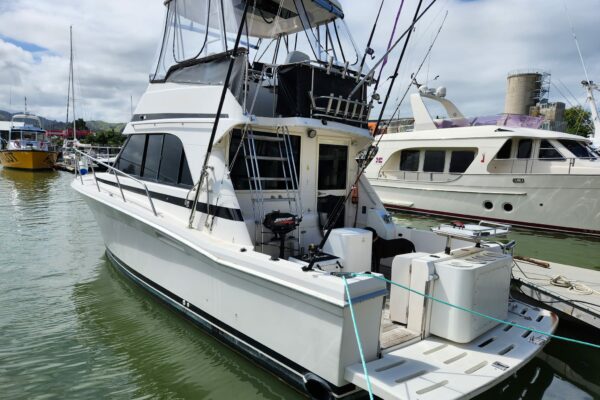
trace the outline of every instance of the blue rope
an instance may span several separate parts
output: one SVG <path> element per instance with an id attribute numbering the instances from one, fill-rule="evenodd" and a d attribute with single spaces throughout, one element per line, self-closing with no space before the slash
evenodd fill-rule
<path id="1" fill-rule="evenodd" d="M 373 400 L 373 394 L 370 380 L 367 369 L 360 338 L 358 329 L 354 313 L 353 308 L 351 297 L 348 284 L 345 276 L 342 276 L 345 287 L 351 315 L 360 356 L 362 365 L 366 380 L 370 400 Z"/>
<path id="2" fill-rule="evenodd" d="M 382 276 L 360 273 L 352 273 L 352 276 L 359 277 L 369 277 L 378 279 L 399 287 L 408 291 L 445 305 L 451 307 L 503 324 L 534 332 L 551 338 L 565 341 L 591 347 L 593 348 L 600 349 L 600 345 L 588 342 L 553 334 L 528 327 L 512 322 L 502 320 L 461 306 L 455 305 L 426 294 L 389 280 Z"/>

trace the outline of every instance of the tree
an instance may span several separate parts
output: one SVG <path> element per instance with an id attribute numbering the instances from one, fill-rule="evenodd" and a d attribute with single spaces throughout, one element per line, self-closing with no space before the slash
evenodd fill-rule
<path id="1" fill-rule="evenodd" d="M 591 117 L 591 113 L 580 106 L 577 106 L 566 109 L 564 114 L 564 118 L 566 125 L 567 133 L 575 134 L 581 136 L 587 137 L 593 133 L 594 129 Z"/>
<path id="2" fill-rule="evenodd" d="M 89 130 L 86 123 L 84 119 L 80 118 L 75 121 L 76 129 L 81 131 L 81 130 L 85 131 Z"/>
<path id="3" fill-rule="evenodd" d="M 115 129 L 110 130 L 106 130 L 94 133 L 93 135 L 89 135 L 82 140 L 85 144 L 86 143 L 99 146 L 120 147 L 123 143 L 126 137 L 119 132 L 115 132 Z"/>

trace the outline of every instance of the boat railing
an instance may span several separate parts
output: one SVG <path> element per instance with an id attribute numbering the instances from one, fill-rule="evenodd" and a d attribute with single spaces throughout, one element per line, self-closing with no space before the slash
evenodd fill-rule
<path id="1" fill-rule="evenodd" d="M 100 165 L 106 168 L 109 173 L 114 174 L 123 202 L 127 202 L 119 177 L 120 176 L 130 179 L 142 187 L 148 200 L 154 215 L 158 216 L 157 212 L 148 188 L 146 184 L 140 180 L 88 154 L 77 149 L 73 149 L 73 151 L 76 156 L 75 179 L 79 178 L 83 185 L 83 174 L 80 173 L 79 167 L 81 164 L 81 159 L 84 158 L 92 162 L 88 164 L 90 165 L 96 186 L 99 192 L 101 191 L 95 170 L 94 165 Z"/>
<path id="2" fill-rule="evenodd" d="M 488 167 L 489 172 L 499 173 L 520 174 L 546 174 L 555 172 L 559 172 L 569 174 L 574 173 L 573 168 L 577 165 L 577 161 L 595 161 L 599 159 L 593 157 L 579 158 L 574 158 L 558 157 L 556 158 L 521 158 L 495 159 L 491 161 Z"/>
<path id="3" fill-rule="evenodd" d="M 373 106 L 367 102 L 343 98 L 342 96 L 335 96 L 333 93 L 327 96 L 314 96 L 312 92 L 309 93 L 311 103 L 311 117 L 316 118 L 324 118 L 338 120 L 344 122 L 364 123 L 367 119 Z"/>
<path id="4" fill-rule="evenodd" d="M 409 171 L 386 169 L 388 170 L 381 170 L 379 174 L 379 179 L 387 179 L 402 180 L 408 182 L 433 182 L 444 183 L 456 181 L 461 178 L 463 174 L 457 173 L 435 172 Z"/>

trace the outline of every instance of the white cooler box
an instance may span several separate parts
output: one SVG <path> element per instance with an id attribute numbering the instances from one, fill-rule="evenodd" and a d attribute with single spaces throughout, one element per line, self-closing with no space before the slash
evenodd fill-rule
<path id="1" fill-rule="evenodd" d="M 432 297 L 503 320 L 507 319 L 510 284 L 510 274 L 512 263 L 512 256 L 488 251 L 482 251 L 467 256 L 435 262 L 435 271 L 439 278 L 434 281 Z M 497 325 L 497 322 L 436 302 L 432 300 L 430 327 L 430 333 L 460 343 L 467 343 Z"/>
<path id="2" fill-rule="evenodd" d="M 333 229 L 323 249 L 324 252 L 340 258 L 343 266 L 343 272 L 363 272 L 371 270 L 372 240 L 372 233 L 367 230 L 356 228 L 340 228 Z"/>

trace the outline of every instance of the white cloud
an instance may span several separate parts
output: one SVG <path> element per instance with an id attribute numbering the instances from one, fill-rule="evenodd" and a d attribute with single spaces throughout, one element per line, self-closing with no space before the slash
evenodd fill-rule
<path id="1" fill-rule="evenodd" d="M 68 25 L 74 25 L 78 110 L 78 115 L 88 119 L 123 121 L 129 119 L 129 99 L 132 95 L 135 102 L 144 91 L 162 29 L 164 8 L 162 0 L 80 0 L 13 0 L 0 4 L 0 35 L 46 48 L 47 52 L 32 54 L 0 38 L 0 109 L 9 108 L 9 94 L 12 90 L 12 109 L 20 109 L 23 95 L 27 95 L 31 111 L 63 121 L 65 115 L 69 54 Z M 409 74 L 416 70 L 446 10 L 450 13 L 431 56 L 419 76 L 420 81 L 439 75 L 439 79 L 431 85 L 446 85 L 448 94 L 467 115 L 492 114 L 502 112 L 507 73 L 513 69 L 537 68 L 549 71 L 563 93 L 567 94 L 560 81 L 583 103 L 584 95 L 579 82 L 584 78 L 570 31 L 563 0 L 486 0 L 474 1 L 440 0 L 418 25 L 405 57 L 392 100 L 407 86 Z M 600 31 L 597 19 L 600 2 L 596 0 L 566 1 L 591 78 L 600 82 L 600 47 L 597 43 Z M 365 45 L 380 1 L 340 0 L 345 9 L 347 22 L 360 46 Z M 376 34 L 375 48 L 378 55 L 384 54 L 399 2 L 387 0 Z M 406 1 L 398 32 L 405 30 L 416 8 L 416 1 Z M 552 85 L 551 100 L 566 101 Z M 386 77 L 395 64 L 399 48 L 388 64 Z M 403 114 L 410 112 L 405 106 Z"/>

